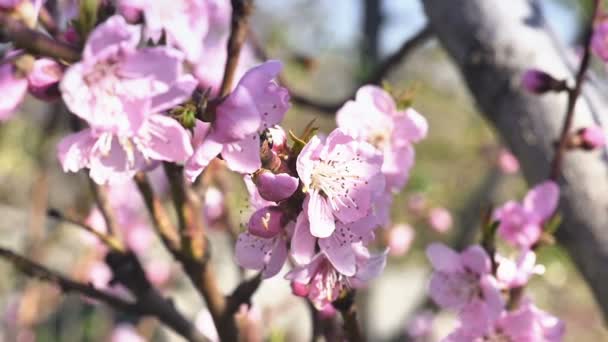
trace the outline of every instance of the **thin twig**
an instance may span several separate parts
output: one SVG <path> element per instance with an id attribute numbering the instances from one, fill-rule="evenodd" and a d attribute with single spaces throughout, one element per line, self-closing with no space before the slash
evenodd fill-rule
<path id="1" fill-rule="evenodd" d="M 249 30 L 248 20 L 253 8 L 253 0 L 232 0 L 231 33 L 227 45 L 227 57 L 224 74 L 219 95 L 222 97 L 228 95 L 231 91 L 242 46 L 246 40 Z"/>
<path id="2" fill-rule="evenodd" d="M 125 251 L 125 248 L 122 244 L 120 240 L 115 237 L 107 235 L 100 231 L 95 229 L 89 225 L 81 221 L 69 216 L 62 213 L 58 210 L 52 208 L 47 211 L 47 216 L 59 220 L 69 223 L 75 227 L 77 227 L 93 235 L 101 241 L 105 245 L 111 250 L 118 251 Z"/>
<path id="3" fill-rule="evenodd" d="M 12 18 L 6 13 L 0 13 L 0 36 L 6 40 L 13 42 L 16 48 L 20 48 L 34 54 L 55 58 L 69 62 L 74 62 L 80 60 L 80 52 L 72 46 L 55 40 L 41 33 L 31 29 L 21 22 Z"/>
<path id="4" fill-rule="evenodd" d="M 594 20 L 597 14 L 599 0 L 594 0 L 594 8 L 589 25 L 585 34 L 584 41 L 583 40 L 584 51 L 579 68 L 576 75 L 574 88 L 570 89 L 568 92 L 568 100 L 565 118 L 559 140 L 559 144 L 553 160 L 551 164 L 550 179 L 555 181 L 559 178 L 563 158 L 566 151 L 566 147 L 569 133 L 572 125 L 575 112 L 575 106 L 578 98 L 581 92 L 583 83 L 585 79 L 585 75 L 589 67 L 591 54 L 591 41 L 593 34 L 593 28 Z"/>
<path id="5" fill-rule="evenodd" d="M 107 188 L 96 183 L 90 178 L 88 178 L 89 184 L 98 208 L 102 215 L 105 221 L 110 236 L 116 237 L 120 236 L 120 232 L 118 224 L 114 210 L 110 203 L 111 201 L 108 194 Z"/>
<path id="6" fill-rule="evenodd" d="M 308 108 L 332 115 L 347 101 L 353 97 L 357 89 L 362 86 L 368 84 L 374 84 L 378 86 L 389 73 L 395 67 L 408 55 L 432 37 L 433 33 L 431 28 L 427 25 L 412 37 L 404 42 L 399 49 L 387 57 L 374 68 L 367 78 L 358 84 L 350 95 L 341 100 L 333 102 L 325 102 L 309 98 L 291 89 L 283 79 L 281 81 L 282 85 L 288 87 L 292 102 L 300 106 Z M 263 51 L 259 46 L 255 51 Z"/>

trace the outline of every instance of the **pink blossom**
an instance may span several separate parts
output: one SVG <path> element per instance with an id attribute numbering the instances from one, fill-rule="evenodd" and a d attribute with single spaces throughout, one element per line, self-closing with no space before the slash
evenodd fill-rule
<path id="1" fill-rule="evenodd" d="M 144 1 L 123 0 L 119 2 L 119 7 L 126 10 L 127 14 L 132 14 L 139 9 L 142 11 L 145 19 L 146 37 L 157 43 L 164 36 L 169 44 L 178 48 L 184 52 L 188 60 L 193 62 L 198 60 L 201 56 L 202 50 L 202 42 L 209 29 L 208 10 L 206 0 L 166 0 Z"/>
<path id="2" fill-rule="evenodd" d="M 127 25 L 121 16 L 113 16 L 95 29 L 90 35 L 83 52 L 83 60 L 69 68 L 60 84 L 63 99 L 70 110 L 89 123 L 92 127 L 66 137 L 59 143 L 58 154 L 64 170 L 73 172 L 89 167 L 91 178 L 99 184 L 120 181 L 133 176 L 135 172 L 148 168 L 157 160 L 184 162 L 192 153 L 190 138 L 185 129 L 175 120 L 157 113 L 180 103 L 189 97 L 196 84 L 191 77 L 181 75 L 182 58 L 180 52 L 164 47 L 149 48 L 137 50 L 136 46 L 140 39 L 138 26 Z"/>
<path id="3" fill-rule="evenodd" d="M 375 227 L 373 217 L 369 217 L 347 224 L 336 222 L 335 231 L 329 237 L 323 238 L 317 238 L 312 233 L 308 214 L 304 210 L 297 218 L 291 242 L 291 255 L 295 262 L 301 265 L 310 263 L 319 249 L 325 255 L 337 271 L 346 276 L 353 276 L 357 271 L 357 254 L 360 245 L 368 243 L 375 238 L 373 231 Z"/>
<path id="4" fill-rule="evenodd" d="M 432 208 L 429 212 L 428 217 L 428 222 L 431 228 L 440 233 L 444 233 L 450 230 L 453 224 L 453 219 L 451 213 L 446 209 L 441 207 Z"/>
<path id="5" fill-rule="evenodd" d="M 536 265 L 536 254 L 530 250 L 524 250 L 518 257 L 516 261 L 497 255 L 496 260 L 498 265 L 496 275 L 499 285 L 503 288 L 509 288 L 520 287 L 528 283 L 528 281 L 533 274 L 543 274 L 545 269 L 542 265 Z"/>
<path id="6" fill-rule="evenodd" d="M 523 303 L 517 310 L 502 313 L 500 317 L 489 317 L 482 306 L 478 306 L 460 314 L 460 326 L 451 334 L 441 341 L 445 342 L 472 342 L 495 341 L 540 342 L 561 342 L 565 331 L 565 327 L 563 322 L 557 318 L 537 308 L 535 305 L 529 302 Z"/>
<path id="7" fill-rule="evenodd" d="M 87 280 L 95 287 L 100 289 L 104 289 L 108 287 L 113 275 L 111 270 L 105 263 L 100 261 L 96 261 L 89 266 L 87 276 Z"/>
<path id="8" fill-rule="evenodd" d="M 372 146 L 366 142 L 356 140 L 341 129 L 335 129 L 323 144 L 317 136 L 313 137 L 303 149 L 297 159 L 297 172 L 307 193 L 305 205 L 309 220 L 312 235 L 321 238 L 330 237 L 336 228 L 336 220 L 343 223 L 350 223 L 359 220 L 368 215 L 372 209 L 374 200 L 384 192 L 385 180 L 381 170 L 383 159 L 381 154 Z"/>
<path id="9" fill-rule="evenodd" d="M 350 276 L 343 274 L 336 269 L 334 264 L 328 259 L 325 253 L 319 253 L 313 257 L 309 264 L 297 266 L 285 276 L 287 279 L 308 287 L 308 298 L 319 311 L 336 300 L 341 292 L 349 288 L 359 288 L 364 286 L 372 279 L 378 276 L 382 271 L 386 264 L 386 252 L 375 255 L 370 254 L 368 250 L 360 244 L 355 247 L 356 257 L 356 272 Z"/>
<path id="10" fill-rule="evenodd" d="M 283 214 L 283 209 L 277 206 L 270 206 L 258 210 L 251 215 L 248 225 L 248 231 L 253 235 L 264 238 L 271 238 L 281 233 L 286 215 Z"/>
<path id="11" fill-rule="evenodd" d="M 499 167 L 503 173 L 508 174 L 512 174 L 516 173 L 519 169 L 519 163 L 516 157 L 508 150 L 503 148 L 499 151 L 498 158 L 497 162 Z"/>
<path id="12" fill-rule="evenodd" d="M 413 109 L 398 110 L 394 101 L 389 94 L 377 86 L 368 85 L 360 88 L 357 92 L 355 101 L 348 101 L 338 112 L 336 118 L 338 126 L 348 134 L 368 142 L 383 152 L 384 158 L 382 170 L 386 177 L 386 185 L 389 190 L 398 191 L 402 189 L 406 182 L 411 168 L 414 163 L 414 150 L 412 144 L 418 142 L 426 137 L 428 129 L 428 124 L 425 118 Z"/>
<path id="13" fill-rule="evenodd" d="M 0 122 L 9 119 L 13 114 L 22 101 L 26 93 L 28 84 L 26 78 L 19 75 L 15 67 L 9 62 L 3 62 L 5 63 L 0 65 L 0 92 L 3 96 L 0 100 Z"/>
<path id="14" fill-rule="evenodd" d="M 132 325 L 126 324 L 120 324 L 113 328 L 112 334 L 110 340 L 112 342 L 145 342 L 145 340 L 137 331 Z"/>
<path id="15" fill-rule="evenodd" d="M 261 196 L 267 200 L 277 202 L 288 198 L 297 190 L 299 183 L 298 178 L 293 177 L 286 173 L 275 174 L 267 170 L 260 169 L 260 172 L 256 172 L 252 178 L 255 183 Z"/>
<path id="16" fill-rule="evenodd" d="M 287 258 L 288 251 L 287 246 L 289 242 L 290 232 L 293 231 L 294 222 L 289 222 L 284 228 L 269 238 L 255 236 L 249 232 L 241 233 L 237 240 L 235 250 L 237 263 L 244 268 L 262 271 L 263 278 L 270 278 L 277 274 L 282 268 Z"/>
<path id="17" fill-rule="evenodd" d="M 395 256 L 402 256 L 406 254 L 410 248 L 415 236 L 415 231 L 410 225 L 406 224 L 399 224 L 394 226 L 389 230 L 388 235 L 388 241 L 389 251 L 390 255 Z"/>
<path id="18" fill-rule="evenodd" d="M 27 76 L 28 82 L 28 92 L 39 99 L 47 101 L 54 100 L 60 97 L 58 86 L 63 74 L 63 67 L 54 60 L 46 58 L 40 58 L 35 61 L 32 70 Z"/>
<path id="19" fill-rule="evenodd" d="M 500 221 L 498 232 L 503 239 L 515 246 L 525 249 L 530 247 L 537 242 L 541 235 L 543 229 L 543 225 L 553 214 L 556 210 L 559 198 L 559 187 L 554 181 L 546 181 L 537 185 L 532 189 L 528 193 L 521 204 L 513 201 L 509 201 L 499 208 L 494 211 L 494 218 Z"/>
<path id="20" fill-rule="evenodd" d="M 471 246 L 460 254 L 440 243 L 433 243 L 427 247 L 426 253 L 434 269 L 430 282 L 429 291 L 431 298 L 441 307 L 461 311 L 469 309 L 473 305 L 482 305 L 490 317 L 497 317 L 503 309 L 504 305 L 496 280 L 491 273 L 491 260 L 484 250 L 479 245 Z"/>
<path id="21" fill-rule="evenodd" d="M 147 277 L 152 284 L 157 287 L 161 287 L 167 284 L 167 282 L 171 279 L 172 273 L 172 264 L 168 262 L 156 259 L 149 261 L 145 266 L 145 272 Z"/>
<path id="22" fill-rule="evenodd" d="M 195 152 L 186 165 L 185 174 L 190 181 L 194 181 L 211 160 L 221 153 L 223 159 L 231 170 L 241 173 L 252 173 L 261 167 L 260 150 L 260 134 L 266 129 L 280 122 L 290 106 L 289 101 L 289 95 L 286 89 L 277 85 L 273 79 L 277 76 L 282 68 L 282 64 L 278 61 L 269 61 L 248 71 L 239 82 L 235 89 L 216 109 L 216 120 L 211 124 L 197 121 L 194 131 L 193 142 Z"/>
<path id="23" fill-rule="evenodd" d="M 0 9 L 12 9 L 14 8 L 22 2 L 26 0 L 0 0 Z"/>
<path id="24" fill-rule="evenodd" d="M 272 151 L 278 154 L 285 153 L 287 152 L 286 147 L 287 149 L 287 138 L 284 129 L 277 125 L 267 128 L 267 137 L 272 143 Z"/>

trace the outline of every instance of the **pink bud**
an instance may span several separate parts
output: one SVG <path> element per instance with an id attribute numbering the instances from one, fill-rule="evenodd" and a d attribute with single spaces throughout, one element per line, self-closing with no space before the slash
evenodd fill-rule
<path id="1" fill-rule="evenodd" d="M 292 281 L 291 284 L 292 292 L 295 296 L 304 297 L 308 296 L 309 291 L 309 287 L 308 284 L 305 284 L 294 281 Z"/>
<path id="2" fill-rule="evenodd" d="M 96 261 L 90 265 L 88 270 L 87 279 L 94 287 L 102 289 L 107 288 L 112 278 L 112 271 L 105 263 L 100 261 Z"/>
<path id="3" fill-rule="evenodd" d="M 452 227 L 453 221 L 451 213 L 445 208 L 438 207 L 430 210 L 428 218 L 428 222 L 432 229 L 440 233 L 444 233 L 448 231 Z"/>
<path id="4" fill-rule="evenodd" d="M 35 61 L 32 70 L 27 76 L 28 82 L 28 89 L 30 93 L 38 99 L 47 101 L 54 100 L 60 97 L 58 85 L 63 75 L 63 68 L 58 63 L 51 59 L 47 58 L 42 58 Z"/>
<path id="5" fill-rule="evenodd" d="M 579 131 L 579 134 L 582 139 L 583 147 L 586 149 L 590 150 L 594 149 L 599 148 L 605 145 L 605 133 L 601 127 L 595 125 L 584 128 Z"/>
<path id="6" fill-rule="evenodd" d="M 336 309 L 335 308 L 332 304 L 325 304 L 318 312 L 321 319 L 331 319 L 335 317 L 337 313 Z"/>
<path id="7" fill-rule="evenodd" d="M 402 256 L 409 250 L 415 236 L 415 231 L 410 225 L 406 224 L 398 224 L 393 227 L 389 232 L 388 239 L 389 253 L 393 256 Z"/>
<path id="8" fill-rule="evenodd" d="M 498 160 L 498 165 L 501 170 L 506 174 L 511 174 L 516 173 L 519 169 L 519 163 L 515 156 L 508 150 L 503 148 L 499 151 Z"/>
<path id="9" fill-rule="evenodd" d="M 270 238 L 275 236 L 283 229 L 283 213 L 282 209 L 276 206 L 270 206 L 257 210 L 251 217 L 248 224 L 248 228 L 250 233 L 256 236 L 264 238 Z"/>
<path id="10" fill-rule="evenodd" d="M 24 0 L 0 0 L 0 9 L 13 9 L 23 1 Z"/>
<path id="11" fill-rule="evenodd" d="M 167 283 L 171 277 L 172 273 L 172 268 L 170 263 L 164 261 L 152 260 L 145 267 L 146 276 L 152 284 L 158 287 L 161 287 Z"/>
<path id="12" fill-rule="evenodd" d="M 218 220 L 224 213 L 224 196 L 222 192 L 218 189 L 214 187 L 210 186 L 205 192 L 204 201 L 204 212 L 206 219 L 212 222 Z"/>
<path id="13" fill-rule="evenodd" d="M 522 78 L 522 84 L 523 88 L 533 93 L 538 94 L 542 94 L 549 91 L 560 91 L 566 89 L 565 82 L 557 80 L 547 73 L 536 69 L 528 69 L 524 74 Z"/>
<path id="14" fill-rule="evenodd" d="M 76 45 L 79 41 L 79 35 L 75 28 L 73 26 L 69 26 L 60 36 L 59 39 L 69 44 Z"/>
<path id="15" fill-rule="evenodd" d="M 284 173 L 275 174 L 267 170 L 262 169 L 262 170 L 256 173 L 253 179 L 258 189 L 260 196 L 266 200 L 277 202 L 285 199 L 291 196 L 297 189 L 300 181 L 296 178 Z"/>

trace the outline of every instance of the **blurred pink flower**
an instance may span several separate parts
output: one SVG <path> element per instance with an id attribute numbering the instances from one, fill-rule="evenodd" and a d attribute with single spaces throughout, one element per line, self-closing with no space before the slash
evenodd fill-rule
<path id="1" fill-rule="evenodd" d="M 162 287 L 167 284 L 170 279 L 172 275 L 172 263 L 161 260 L 153 259 L 145 265 L 145 272 L 148 279 L 154 286 L 158 287 Z"/>
<path id="2" fill-rule="evenodd" d="M 104 289 L 108 287 L 111 280 L 113 276 L 111 270 L 108 265 L 102 261 L 95 261 L 89 265 L 87 276 L 87 280 L 95 287 L 100 289 Z"/>
<path id="3" fill-rule="evenodd" d="M 146 341 L 137 331 L 132 325 L 128 324 L 120 324 L 115 326 L 112 332 L 110 339 L 111 342 L 144 342 Z"/>
<path id="4" fill-rule="evenodd" d="M 357 91 L 355 100 L 348 101 L 342 108 L 338 110 L 336 118 L 338 126 L 348 134 L 371 144 L 383 153 L 384 159 L 382 166 L 382 171 L 386 178 L 387 191 L 398 191 L 402 189 L 408 179 L 409 171 L 414 163 L 414 150 L 412 144 L 418 142 L 426 137 L 428 129 L 428 124 L 425 118 L 413 109 L 398 110 L 392 97 L 380 87 L 369 85 L 362 87 Z"/>
<path id="5" fill-rule="evenodd" d="M 509 150 L 503 148 L 499 150 L 498 159 L 498 165 L 501 171 L 506 174 L 513 174 L 519 171 L 519 163 L 517 159 Z"/>
<path id="6" fill-rule="evenodd" d="M 451 213 L 446 209 L 441 207 L 437 207 L 431 209 L 428 214 L 428 223 L 431 228 L 440 233 L 444 233 L 448 231 L 452 228 L 453 223 L 453 219 Z"/>
<path id="7" fill-rule="evenodd" d="M 415 235 L 415 231 L 410 225 L 406 224 L 399 224 L 394 226 L 389 230 L 388 235 L 388 243 L 389 251 L 390 255 L 395 256 L 402 256 L 406 254 L 409 250 L 414 239 Z"/>
<path id="8" fill-rule="evenodd" d="M 429 286 L 429 293 L 434 302 L 443 308 L 455 309 L 461 312 L 477 305 L 483 306 L 488 317 L 498 317 L 504 308 L 503 300 L 496 280 L 492 274 L 491 260 L 483 248 L 477 245 L 470 246 L 460 254 L 441 243 L 433 243 L 426 248 L 426 254 L 434 269 Z"/>
<path id="9" fill-rule="evenodd" d="M 536 69 L 529 69 L 523 74 L 522 79 L 522 87 L 526 90 L 532 93 L 538 94 L 542 94 L 551 91 L 556 91 L 565 89 L 565 83 L 557 80 L 547 73 L 543 71 Z"/>
<path id="10" fill-rule="evenodd" d="M 608 20 L 604 19 L 599 22 L 595 25 L 593 34 L 591 42 L 591 48 L 594 53 L 605 62 L 608 62 Z"/>
<path id="11" fill-rule="evenodd" d="M 204 204 L 203 208 L 205 217 L 209 222 L 213 222 L 219 219 L 224 215 L 225 209 L 225 201 L 223 193 L 217 188 L 210 185 L 205 191 L 204 200 Z"/>
<path id="12" fill-rule="evenodd" d="M 432 333 L 432 328 L 435 317 L 435 313 L 431 310 L 424 310 L 416 314 L 409 322 L 406 330 L 408 335 L 416 340 L 417 339 L 423 339 L 428 336 Z"/>
<path id="13" fill-rule="evenodd" d="M 10 62 L 6 62 L 0 65 L 0 92 L 2 96 L 0 100 L 0 122 L 11 118 L 17 108 L 21 103 L 26 93 L 28 84 L 27 79 L 19 75 L 15 67 Z"/>
<path id="14" fill-rule="evenodd" d="M 372 209 L 375 200 L 384 192 L 385 180 L 381 170 L 383 157 L 374 147 L 365 142 L 356 140 L 341 129 L 336 129 L 329 135 L 324 143 L 315 135 L 303 149 L 297 158 L 297 171 L 304 188 L 307 192 L 305 205 L 310 223 L 310 231 L 313 236 L 324 238 L 331 236 L 336 227 L 336 220 L 343 223 L 349 223 L 359 220 L 368 215 Z"/>
<path id="15" fill-rule="evenodd" d="M 510 201 L 494 211 L 494 219 L 501 221 L 498 230 L 498 234 L 509 243 L 520 248 L 527 249 L 537 242 L 541 235 L 543 227 L 542 226 L 554 213 L 558 204 L 560 191 L 558 185 L 552 181 L 546 181 L 537 185 L 532 189 L 528 193 L 521 204 L 514 201 Z"/>

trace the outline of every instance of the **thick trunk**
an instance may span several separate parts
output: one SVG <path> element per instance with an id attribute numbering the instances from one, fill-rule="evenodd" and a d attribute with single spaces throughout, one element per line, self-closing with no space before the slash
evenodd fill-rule
<path id="1" fill-rule="evenodd" d="M 460 70 L 481 111 L 520 160 L 525 178 L 531 185 L 548 178 L 550 160 L 554 153 L 553 144 L 557 138 L 565 116 L 566 94 L 537 96 L 528 94 L 519 86 L 522 71 L 531 67 L 538 67 L 556 76 L 573 79 L 572 73 L 547 32 L 541 27 L 542 19 L 526 0 L 424 0 L 424 6 L 432 28 Z M 605 151 L 589 153 L 581 152 L 568 152 L 564 160 L 560 209 L 565 219 L 558 233 L 558 240 L 568 251 L 591 288 L 606 318 L 608 311 L 608 214 L 608 176 Z M 606 108 L 606 102 L 590 84 L 585 85 L 583 98 L 577 103 L 574 129 L 606 119 L 593 116 L 591 108 Z"/>

